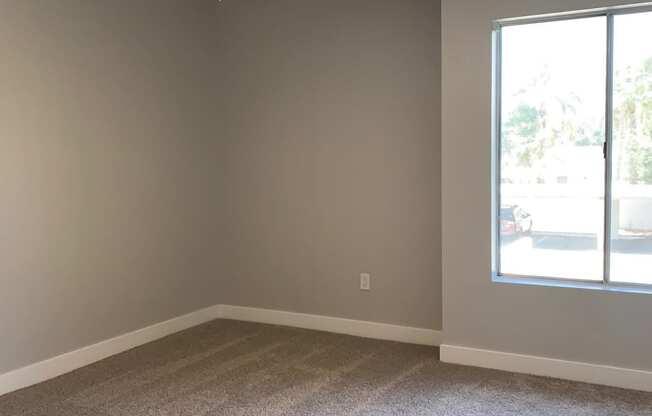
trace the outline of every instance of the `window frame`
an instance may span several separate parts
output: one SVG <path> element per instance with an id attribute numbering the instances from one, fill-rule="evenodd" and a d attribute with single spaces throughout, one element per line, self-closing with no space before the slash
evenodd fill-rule
<path id="1" fill-rule="evenodd" d="M 492 197 L 491 203 L 492 263 L 492 281 L 499 283 L 565 287 L 652 294 L 652 284 L 615 282 L 610 279 L 612 194 L 613 101 L 614 71 L 614 16 L 619 15 L 652 12 L 652 2 L 623 6 L 606 7 L 596 9 L 513 18 L 498 19 L 493 22 L 492 39 L 492 95 L 491 111 L 492 129 L 491 159 Z M 501 189 L 502 83 L 502 28 L 509 26 L 524 25 L 565 20 L 575 20 L 605 16 L 607 25 L 606 44 L 605 125 L 604 160 L 605 166 L 603 273 L 602 281 L 541 276 L 504 274 L 500 272 L 501 256 L 500 217 L 501 197 Z"/>

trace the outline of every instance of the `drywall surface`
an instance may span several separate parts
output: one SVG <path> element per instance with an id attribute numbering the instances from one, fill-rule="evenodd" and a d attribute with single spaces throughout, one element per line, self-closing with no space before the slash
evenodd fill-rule
<path id="1" fill-rule="evenodd" d="M 7 0 L 0 5 L 0 239 L 0 373 L 216 303 L 205 260 L 208 209 L 203 199 L 208 159 L 206 149 L 206 78 L 208 29 L 215 16 L 214 1 L 110 1 L 94 0 L 20 1 Z"/>
<path id="2" fill-rule="evenodd" d="M 221 2 L 218 14 L 218 69 L 220 133 L 226 140 L 223 171 L 229 186 L 224 198 L 227 215 L 222 229 L 229 246 L 215 251 L 226 258 L 224 297 L 229 304 L 251 306 L 437 329 L 441 326 L 440 251 L 440 2 L 429 0 L 360 0 L 354 1 L 250 0 Z M 359 291 L 360 272 L 371 273 L 371 292 Z"/>
<path id="3" fill-rule="evenodd" d="M 652 314 L 652 295 L 614 293 L 576 289 L 504 285 L 491 283 L 490 187 L 491 141 L 491 29 L 493 19 L 591 8 L 632 2 L 577 0 L 536 1 L 510 0 L 444 0 L 442 6 L 443 130 L 442 134 L 443 264 L 444 343 L 494 350 L 650 370 L 652 366 L 652 325 L 649 318 Z"/>

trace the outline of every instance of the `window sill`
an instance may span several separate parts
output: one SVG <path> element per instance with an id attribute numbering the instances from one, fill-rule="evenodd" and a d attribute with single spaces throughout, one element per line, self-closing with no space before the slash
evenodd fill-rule
<path id="1" fill-rule="evenodd" d="M 625 284 L 606 284 L 602 282 L 593 282 L 568 280 L 549 278 L 545 278 L 522 276 L 501 276 L 494 273 L 492 276 L 492 283 L 528 286 L 537 286 L 561 288 L 570 288 L 588 290 L 596 290 L 610 292 L 644 294 L 652 294 L 652 286 Z"/>

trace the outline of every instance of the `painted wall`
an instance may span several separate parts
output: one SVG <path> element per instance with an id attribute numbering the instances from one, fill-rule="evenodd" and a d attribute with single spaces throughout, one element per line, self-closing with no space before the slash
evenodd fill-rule
<path id="1" fill-rule="evenodd" d="M 445 342 L 449 344 L 648 370 L 652 369 L 652 323 L 648 318 L 652 313 L 652 295 L 613 293 L 574 289 L 504 285 L 491 282 L 490 186 L 491 142 L 491 24 L 494 19 L 591 8 L 617 4 L 629 4 L 633 1 L 561 0 L 551 1 L 529 0 L 443 0 L 442 17 L 443 122 L 442 126 L 443 274 L 443 306 Z"/>
<path id="2" fill-rule="evenodd" d="M 340 0 L 318 1 L 292 0 L 221 1 L 218 16 L 218 115 L 221 133 L 225 139 L 223 171 L 228 185 L 224 203 L 227 215 L 221 229 L 229 244 L 214 251 L 225 263 L 224 297 L 229 303 L 438 329 L 441 325 L 440 229 L 440 15 L 438 0 Z M 359 272 L 372 274 L 372 291 L 363 293 L 359 290 Z"/>
<path id="3" fill-rule="evenodd" d="M 103 1 L 73 0 L 39 1 L 6 0 L 0 6 L 0 335 L 0 373 L 216 303 L 214 288 L 207 277 L 207 204 L 203 202 L 209 160 L 206 156 L 206 104 L 208 100 L 203 83 L 206 78 L 208 30 L 214 19 L 214 1 Z"/>

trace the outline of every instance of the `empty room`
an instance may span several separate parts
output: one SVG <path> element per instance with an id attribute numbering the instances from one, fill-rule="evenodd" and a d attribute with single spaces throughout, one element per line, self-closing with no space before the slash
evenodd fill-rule
<path id="1" fill-rule="evenodd" d="M 0 416 L 309 416 L 313 415 L 530 416 L 652 416 L 652 2 L 595 0 L 0 0 Z"/>

